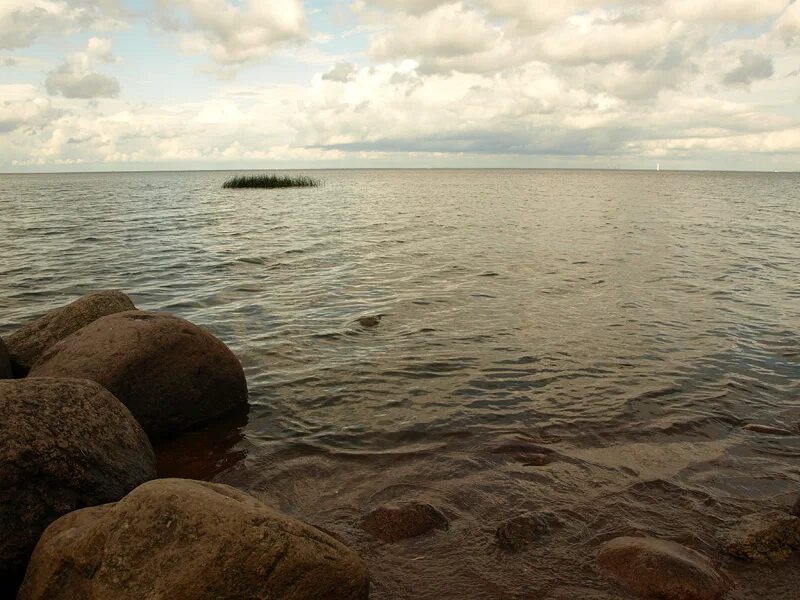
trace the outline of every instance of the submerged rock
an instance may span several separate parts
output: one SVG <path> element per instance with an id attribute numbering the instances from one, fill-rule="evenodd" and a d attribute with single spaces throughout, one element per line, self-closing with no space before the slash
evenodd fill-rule
<path id="1" fill-rule="evenodd" d="M 47 529 L 35 549 L 18 600 L 54 600 L 78 598 L 113 598 L 117 600 L 138 600 L 142 598 L 177 598 L 188 600 L 279 598 L 283 600 L 366 600 L 369 582 L 364 562 L 346 546 L 311 526 L 277 512 L 251 496 L 226 485 L 179 479 L 160 479 L 142 485 L 115 504 L 81 510 L 62 517 Z"/>
<path id="2" fill-rule="evenodd" d="M 0 340 L 0 379 L 8 379 L 13 377 L 12 368 L 8 351 L 1 337 Z"/>
<path id="3" fill-rule="evenodd" d="M 375 327 L 379 324 L 382 318 L 382 315 L 375 316 L 368 316 L 360 317 L 357 321 L 361 326 L 370 328 Z"/>
<path id="4" fill-rule="evenodd" d="M 694 550 L 674 542 L 644 537 L 620 537 L 607 542 L 601 547 L 597 557 L 598 566 L 617 580 L 623 587 L 645 598 L 660 598 L 666 600 L 720 600 L 731 586 L 728 578 L 716 570 L 708 557 Z"/>
<path id="5" fill-rule="evenodd" d="M 550 533 L 555 529 L 563 525 L 562 520 L 554 513 L 550 511 L 541 511 L 541 512 L 521 514 L 510 519 L 498 527 L 495 533 L 495 537 L 499 547 L 507 551 L 516 552 L 521 550 Z"/>
<path id="6" fill-rule="evenodd" d="M 774 510 L 769 512 L 751 514 L 746 516 L 734 527 L 722 535 L 723 546 L 727 552 L 736 557 L 749 559 L 755 561 L 780 561 L 788 559 L 793 550 L 800 548 L 800 517 L 781 511 Z"/>
<path id="7" fill-rule="evenodd" d="M 783 428 L 760 424 L 747 424 L 741 428 L 748 431 L 769 435 L 784 436 L 793 436 L 798 435 L 798 432 L 793 431 Z"/>
<path id="8" fill-rule="evenodd" d="M 392 543 L 408 538 L 415 537 L 429 532 L 435 529 L 444 530 L 449 528 L 449 521 L 438 509 L 427 503 L 415 502 L 405 502 L 387 504 L 379 507 L 367 514 L 361 521 L 361 528 L 372 535 L 387 542 Z"/>
<path id="9" fill-rule="evenodd" d="M 156 477 L 155 456 L 146 435 L 130 413 L 112 394 L 96 383 L 84 380 L 43 378 L 0 381 L 0 516 L 0 579 L 7 588 L 19 583 L 29 556 L 40 535 L 49 524 L 60 516 L 76 509 L 118 500 L 141 483 Z"/>
<path id="10" fill-rule="evenodd" d="M 106 315 L 132 310 L 136 308 L 128 296 L 116 289 L 88 294 L 61 308 L 51 311 L 6 337 L 6 342 L 15 374 L 19 377 L 25 376 L 30 369 L 43 353 L 55 344 L 83 327 Z"/>
<path id="11" fill-rule="evenodd" d="M 98 382 L 117 396 L 130 410 L 151 438 L 163 438 L 247 405 L 247 386 L 241 364 L 225 344 L 205 330 L 185 320 L 169 314 L 140 311 L 128 311 L 100 318 L 50 348 L 31 369 L 30 377 L 80 377 Z"/>

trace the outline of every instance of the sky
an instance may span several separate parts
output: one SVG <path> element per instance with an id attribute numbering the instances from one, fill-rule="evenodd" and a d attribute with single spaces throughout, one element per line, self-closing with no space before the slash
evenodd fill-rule
<path id="1" fill-rule="evenodd" d="M 180 169 L 415 167 L 634 168 L 800 171 L 800 0 L 458 0 L 0 0 L 0 172 Z"/>

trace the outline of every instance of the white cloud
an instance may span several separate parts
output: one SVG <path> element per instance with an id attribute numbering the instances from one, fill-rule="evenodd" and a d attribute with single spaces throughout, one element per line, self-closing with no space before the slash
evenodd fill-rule
<path id="1" fill-rule="evenodd" d="M 779 17 L 774 26 L 774 30 L 785 39 L 789 41 L 800 39 L 800 2 L 796 1 L 789 6 L 783 14 Z"/>
<path id="2" fill-rule="evenodd" d="M 346 62 L 339 62 L 328 70 L 325 74 L 322 75 L 322 79 L 337 82 L 347 82 L 353 78 L 357 70 L 354 64 Z"/>
<path id="3" fill-rule="evenodd" d="M 18 129 L 25 129 L 42 127 L 58 114 L 53 108 L 49 99 L 39 97 L 34 86 L 18 84 L 0 85 L 0 133 L 6 134 Z"/>
<path id="4" fill-rule="evenodd" d="M 48 74 L 45 83 L 48 93 L 52 95 L 62 95 L 67 98 L 76 98 L 87 99 L 116 97 L 119 92 L 119 83 L 115 77 L 91 71 L 97 63 L 114 62 L 111 41 L 107 39 L 93 37 L 88 40 L 86 50 L 72 54 L 56 69 Z"/>
<path id="5" fill-rule="evenodd" d="M 483 72 L 496 70 L 519 62 L 523 53 L 522 49 L 505 39 L 503 30 L 489 23 L 481 12 L 466 6 L 462 1 L 439 6 L 425 14 L 396 16 L 391 29 L 372 38 L 367 55 L 374 60 L 381 61 L 411 58 L 417 60 L 424 72 L 445 72 L 453 70 L 464 72 Z"/>
<path id="6" fill-rule="evenodd" d="M 162 27 L 178 33 L 183 50 L 190 53 L 205 54 L 217 63 L 228 66 L 269 57 L 278 46 L 288 42 L 305 40 L 308 36 L 305 11 L 301 0 L 284 0 L 280 2 L 267 2 L 259 0 L 244 0 L 241 4 L 223 0 L 156 0 Z"/>
<path id="7" fill-rule="evenodd" d="M 752 24 L 780 14 L 788 4 L 789 0 L 671 0 L 667 6 L 669 12 L 679 19 L 695 21 L 725 22 L 741 24 Z"/>
<path id="8" fill-rule="evenodd" d="M 83 28 L 103 30 L 122 26 L 125 12 L 119 0 L 3 0 L 0 4 L 0 49 L 18 48 L 28 46 L 39 36 L 46 33 L 56 33 Z"/>

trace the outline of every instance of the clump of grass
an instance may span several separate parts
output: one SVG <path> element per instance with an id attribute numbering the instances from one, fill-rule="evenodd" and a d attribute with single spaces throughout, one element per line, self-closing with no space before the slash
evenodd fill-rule
<path id="1" fill-rule="evenodd" d="M 322 182 L 318 179 L 307 176 L 297 176 L 266 174 L 258 174 L 256 175 L 241 175 L 235 176 L 227 180 L 223 184 L 223 188 L 278 188 L 301 187 L 316 187 L 320 186 Z"/>

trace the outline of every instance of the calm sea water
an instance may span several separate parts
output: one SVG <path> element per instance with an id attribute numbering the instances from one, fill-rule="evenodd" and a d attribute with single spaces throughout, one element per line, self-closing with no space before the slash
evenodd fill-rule
<path id="1" fill-rule="evenodd" d="M 0 335 L 88 291 L 112 287 L 126 291 L 140 308 L 171 311 L 207 327 L 234 349 L 245 367 L 252 395 L 249 416 L 192 434 L 161 449 L 165 471 L 235 483 L 290 512 L 339 534 L 366 556 L 373 569 L 375 598 L 619 598 L 594 571 L 592 556 L 601 540 L 636 532 L 679 539 L 719 558 L 715 534 L 727 521 L 758 506 L 786 505 L 800 490 L 800 435 L 767 435 L 742 429 L 755 422 L 800 431 L 800 175 L 594 171 L 321 171 L 322 188 L 287 190 L 222 190 L 226 172 L 0 175 Z M 361 514 L 384 500 L 415 498 L 438 504 L 453 521 L 450 531 L 388 547 L 370 540 L 356 525 Z M 493 547 L 492 532 L 504 519 L 523 510 L 561 510 L 566 525 L 522 554 L 510 557 Z M 744 590 L 784 597 L 800 582 L 796 563 L 765 576 L 759 567 L 736 568 Z M 377 327 L 360 324 L 366 316 L 380 316 Z"/>

